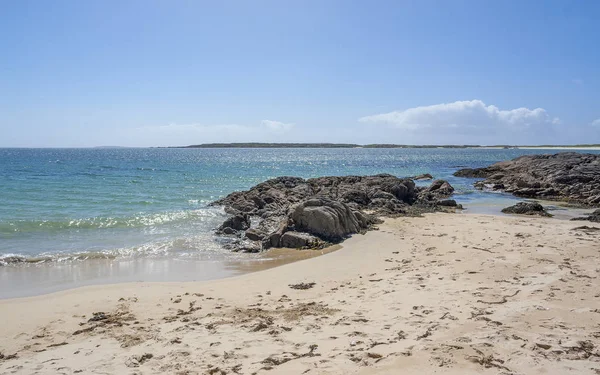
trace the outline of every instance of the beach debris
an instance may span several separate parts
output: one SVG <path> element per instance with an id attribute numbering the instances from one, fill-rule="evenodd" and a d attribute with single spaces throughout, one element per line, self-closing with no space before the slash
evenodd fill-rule
<path id="1" fill-rule="evenodd" d="M 499 301 L 491 301 L 477 300 L 477 302 L 488 304 L 503 304 L 509 301 L 506 299 L 509 298 L 516 296 L 519 292 L 520 294 L 520 290 L 517 290 L 514 294 L 510 295 L 502 296 L 502 299 Z"/>
<path id="2" fill-rule="evenodd" d="M 16 353 L 8 355 L 6 355 L 0 352 L 0 360 L 9 360 L 18 358 Z"/>
<path id="3" fill-rule="evenodd" d="M 89 319 L 88 322 L 93 322 L 100 321 L 108 319 L 108 316 L 103 312 L 94 312 L 92 318 Z"/>
<path id="4" fill-rule="evenodd" d="M 129 310 L 125 307 L 121 306 L 115 312 L 111 314 L 102 312 L 96 312 L 92 314 L 92 318 L 90 318 L 87 322 L 79 323 L 80 326 L 96 323 L 90 326 L 73 332 L 73 335 L 77 335 L 94 331 L 97 327 L 119 327 L 130 324 L 126 322 L 134 321 L 136 320 L 135 316 L 129 312 Z"/>
<path id="5" fill-rule="evenodd" d="M 267 329 L 271 326 L 273 325 L 274 321 L 273 317 L 268 316 L 264 318 L 257 324 L 251 329 L 251 332 L 258 332 Z"/>
<path id="6" fill-rule="evenodd" d="M 314 353 L 318 346 L 317 344 L 313 344 L 309 346 L 309 351 L 302 354 L 298 354 L 294 352 L 284 352 L 279 355 L 271 355 L 262 361 L 260 363 L 270 366 L 278 366 L 293 360 L 306 357 L 311 357 L 320 356 L 322 354 Z M 266 367 L 262 369 L 269 369 L 269 367 Z"/>
<path id="7" fill-rule="evenodd" d="M 486 355 L 480 350 L 476 348 L 472 349 L 477 352 L 478 356 L 467 356 L 467 359 L 473 362 L 481 365 L 487 368 L 497 368 L 505 370 L 512 373 L 510 369 L 503 365 L 505 361 L 494 357 L 493 354 Z"/>
<path id="8" fill-rule="evenodd" d="M 146 354 L 138 355 L 134 355 L 128 358 L 128 359 L 125 363 L 127 367 L 138 367 L 143 364 L 150 359 L 153 358 L 153 354 L 149 353 L 144 353 Z"/>
<path id="9" fill-rule="evenodd" d="M 587 226 L 581 226 L 573 228 L 572 230 L 592 231 L 600 231 L 600 228 L 598 227 L 592 227 L 585 225 Z"/>
<path id="10" fill-rule="evenodd" d="M 310 282 L 306 283 L 302 282 L 302 283 L 295 284 L 291 284 L 288 286 L 292 289 L 299 290 L 305 290 L 313 288 L 316 284 L 315 282 Z"/>
<path id="11" fill-rule="evenodd" d="M 212 375 L 225 375 L 226 373 L 227 372 L 218 367 L 214 367 L 210 366 L 212 367 L 207 371 L 207 374 Z"/>
<path id="12" fill-rule="evenodd" d="M 520 238 L 526 238 L 531 237 L 531 234 L 523 233 L 520 232 L 515 234 L 515 237 Z"/>
<path id="13" fill-rule="evenodd" d="M 487 252 L 491 253 L 495 253 L 494 252 L 488 249 L 483 248 L 479 247 L 472 247 L 473 249 Z"/>
<path id="14" fill-rule="evenodd" d="M 219 367 L 214 367 L 211 365 L 208 366 L 210 367 L 209 370 L 207 372 L 208 375 L 225 375 L 228 373 L 224 370 L 223 370 Z"/>
<path id="15" fill-rule="evenodd" d="M 201 309 L 201 307 L 195 307 L 196 301 L 190 301 L 189 304 L 188 310 L 185 310 L 179 309 L 176 315 L 179 316 L 183 316 L 188 315 L 192 313 Z"/>
<path id="16" fill-rule="evenodd" d="M 428 328 L 424 334 L 417 336 L 416 340 L 420 340 L 424 338 L 431 336 L 433 329 L 437 326 L 433 326 Z"/>
<path id="17" fill-rule="evenodd" d="M 68 342 L 63 342 L 59 343 L 56 343 L 48 345 L 47 348 L 57 347 L 61 346 L 68 345 Z"/>

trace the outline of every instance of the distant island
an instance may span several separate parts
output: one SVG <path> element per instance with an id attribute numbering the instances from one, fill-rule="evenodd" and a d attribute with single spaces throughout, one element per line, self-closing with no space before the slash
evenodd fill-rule
<path id="1" fill-rule="evenodd" d="M 341 143 L 253 143 L 210 143 L 194 145 L 169 147 L 170 148 L 448 148 L 453 149 L 476 148 L 500 148 L 504 149 L 521 148 L 600 148 L 600 144 L 561 145 L 533 145 L 529 146 L 499 145 L 481 146 L 483 145 L 410 145 L 388 144 L 368 144 L 364 145 Z"/>

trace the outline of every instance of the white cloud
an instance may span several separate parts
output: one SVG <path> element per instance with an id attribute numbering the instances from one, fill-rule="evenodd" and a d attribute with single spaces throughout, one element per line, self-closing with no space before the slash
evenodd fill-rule
<path id="1" fill-rule="evenodd" d="M 438 130 L 444 130 L 456 132 L 468 131 L 513 130 L 532 130 L 560 124 L 560 119 L 549 116 L 545 109 L 539 108 L 534 109 L 522 108 L 507 110 L 501 110 L 493 105 L 486 105 L 482 100 L 472 100 L 410 108 L 402 111 L 396 111 L 368 116 L 360 118 L 359 122 L 370 123 L 384 123 L 400 129 L 416 131 L 423 130 L 433 131 Z"/>
<path id="2" fill-rule="evenodd" d="M 294 127 L 294 124 L 290 123 L 285 123 L 277 121 L 269 120 L 261 120 L 261 125 L 271 130 L 276 131 L 287 131 Z"/>
<path id="3" fill-rule="evenodd" d="M 600 118 L 597 119 L 590 123 L 592 124 L 589 125 L 593 126 L 600 127 Z"/>

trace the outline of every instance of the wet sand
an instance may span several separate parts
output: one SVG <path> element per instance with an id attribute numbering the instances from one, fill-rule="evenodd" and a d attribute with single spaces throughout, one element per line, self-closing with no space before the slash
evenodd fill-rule
<path id="1" fill-rule="evenodd" d="M 240 374 L 432 374 L 561 374 L 570 373 L 597 374 L 600 369 L 600 225 L 533 217 L 433 214 L 420 218 L 388 219 L 378 230 L 346 240 L 339 251 L 258 272 L 213 281 L 178 283 L 134 283 L 85 287 L 41 296 L 0 301 L 0 354 L 0 373 L 41 373 Z"/>
<path id="2" fill-rule="evenodd" d="M 104 259 L 93 259 L 74 261 L 16 265 L 0 267 L 0 299 L 35 296 L 91 285 L 103 285 L 134 282 L 186 282 L 214 280 L 264 270 L 285 264 L 322 255 L 341 248 L 337 245 L 323 250 L 300 251 L 293 249 L 274 249 L 258 254 L 239 254 L 238 258 L 226 257 L 216 257 L 212 260 L 191 260 L 162 258 Z"/>

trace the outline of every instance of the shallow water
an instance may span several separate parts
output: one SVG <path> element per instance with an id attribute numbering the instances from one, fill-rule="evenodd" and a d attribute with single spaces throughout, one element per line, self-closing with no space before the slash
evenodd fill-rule
<path id="1" fill-rule="evenodd" d="M 11 264 L 0 269 L 0 280 L 4 290 L 14 287 L 18 281 L 56 289 L 56 282 L 72 285 L 110 280 L 200 280 L 231 275 L 231 270 L 222 265 L 228 262 L 248 261 L 252 256 L 225 252 L 212 232 L 226 217 L 221 209 L 206 206 L 210 202 L 235 190 L 246 189 L 269 178 L 285 175 L 308 177 L 331 175 L 358 175 L 388 173 L 398 176 L 409 176 L 426 173 L 448 180 L 456 189 L 455 199 L 467 208 L 466 212 L 498 214 L 502 208 L 518 200 L 507 194 L 479 192 L 472 188 L 473 180 L 453 177 L 453 171 L 465 167 L 480 167 L 526 154 L 556 152 L 549 150 L 489 149 L 432 149 L 0 149 L 0 264 Z M 87 264 L 104 264 L 101 271 L 83 272 Z M 17 269 L 32 268 L 41 270 L 34 275 Z"/>

